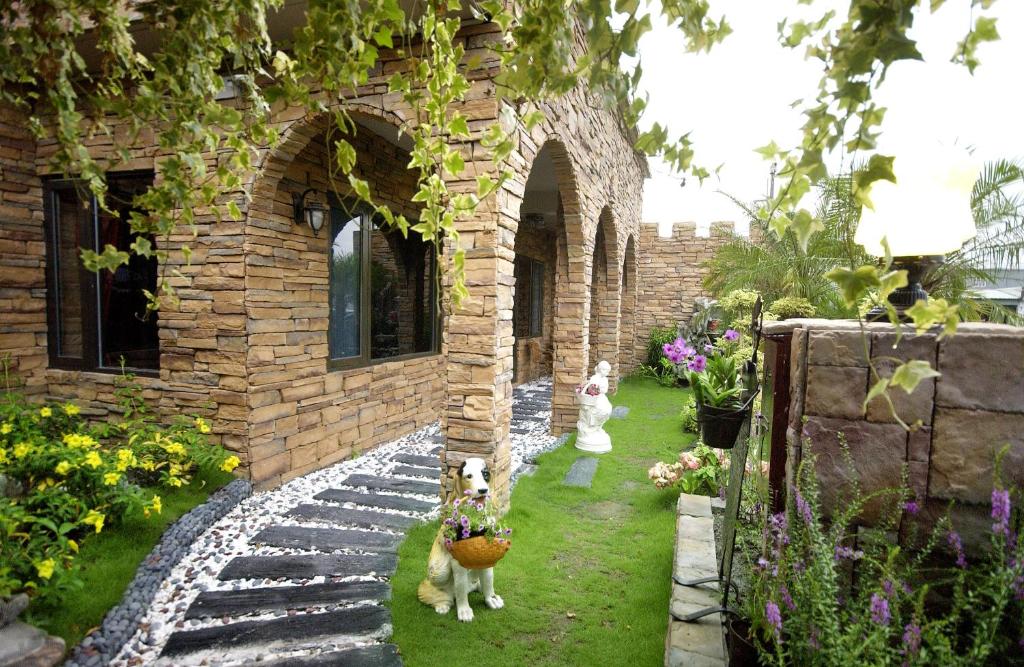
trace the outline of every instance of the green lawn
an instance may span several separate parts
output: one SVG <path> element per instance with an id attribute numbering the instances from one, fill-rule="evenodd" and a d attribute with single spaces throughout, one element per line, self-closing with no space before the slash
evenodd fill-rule
<path id="1" fill-rule="evenodd" d="M 149 519 L 138 516 L 84 540 L 76 562 L 84 581 L 84 587 L 64 596 L 58 608 L 34 610 L 31 616 L 32 623 L 65 640 L 69 651 L 100 623 L 109 609 L 119 603 L 138 566 L 157 543 L 168 525 L 193 508 L 205 501 L 209 495 L 233 479 L 232 474 L 214 470 L 197 474 L 191 484 L 177 489 L 158 489 L 153 491 L 162 497 L 162 513 Z"/>
<path id="2" fill-rule="evenodd" d="M 587 455 L 568 444 L 541 457 L 536 475 L 522 478 L 513 492 L 507 523 L 513 528 L 513 547 L 495 570 L 496 592 L 505 599 L 504 610 L 487 610 L 478 592 L 469 597 L 476 619 L 467 625 L 456 621 L 454 610 L 442 617 L 416 599 L 416 587 L 425 574 L 427 554 L 437 529 L 437 522 L 416 527 L 401 546 L 398 571 L 393 579 L 392 609 L 395 640 L 407 666 L 482 665 L 486 667 L 536 665 L 659 665 L 663 663 L 674 534 L 674 509 L 679 490 L 656 490 L 645 471 L 657 460 L 673 461 L 694 436 L 682 432 L 678 414 L 687 390 L 664 388 L 652 380 L 632 379 L 623 382 L 611 402 L 632 408 L 627 418 L 606 423 L 614 451 L 601 457 L 592 489 L 564 487 L 560 481 L 575 458 Z"/>

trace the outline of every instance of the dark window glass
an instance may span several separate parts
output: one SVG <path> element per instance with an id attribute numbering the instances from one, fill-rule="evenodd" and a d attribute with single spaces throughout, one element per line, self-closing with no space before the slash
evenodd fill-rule
<path id="1" fill-rule="evenodd" d="M 102 211 L 83 183 L 74 181 L 54 181 L 47 184 L 48 202 L 47 213 L 49 270 L 48 275 L 48 298 L 51 363 L 56 366 L 93 370 L 119 368 L 122 358 L 128 368 L 139 370 L 156 370 L 159 366 L 159 343 L 156 313 L 146 313 L 145 290 L 156 292 L 158 260 L 131 255 L 129 262 L 113 271 L 89 272 L 81 265 L 81 249 L 100 251 L 108 244 L 126 252 L 136 238 L 128 223 L 134 196 L 144 191 L 152 181 L 152 175 L 112 174 L 108 178 L 108 211 Z"/>
<path id="2" fill-rule="evenodd" d="M 544 264 L 540 262 L 532 261 L 531 282 L 530 336 L 542 336 L 544 288 Z"/>
<path id="3" fill-rule="evenodd" d="M 515 296 L 513 317 L 514 321 L 514 335 L 519 338 L 523 338 L 541 336 L 543 330 L 544 264 L 525 256 L 516 257 L 514 269 L 515 279 Z"/>
<path id="4" fill-rule="evenodd" d="M 330 264 L 329 352 L 332 360 L 359 356 L 361 351 L 361 254 L 363 225 L 361 215 L 351 215 L 335 207 L 331 212 L 331 244 L 329 252 Z"/>
<path id="5" fill-rule="evenodd" d="M 372 359 L 381 359 L 408 354 L 433 351 L 434 347 L 434 247 L 412 231 L 406 238 L 397 231 L 385 231 L 380 223 L 374 222 L 371 232 L 371 253 L 370 272 L 371 306 L 370 337 Z"/>

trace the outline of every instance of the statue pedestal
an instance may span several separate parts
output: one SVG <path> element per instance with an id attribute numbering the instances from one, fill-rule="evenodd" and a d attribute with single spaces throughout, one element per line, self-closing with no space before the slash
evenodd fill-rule
<path id="1" fill-rule="evenodd" d="M 612 448 L 610 437 L 603 429 L 603 425 L 611 415 L 612 407 L 606 395 L 602 393 L 595 396 L 582 393 L 577 395 L 580 405 L 580 415 L 577 425 L 577 435 L 575 446 L 579 450 L 598 454 L 610 452 Z"/>

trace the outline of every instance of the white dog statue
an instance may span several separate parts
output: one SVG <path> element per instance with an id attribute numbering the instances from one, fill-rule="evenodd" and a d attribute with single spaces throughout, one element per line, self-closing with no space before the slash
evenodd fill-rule
<path id="1" fill-rule="evenodd" d="M 459 621 L 468 622 L 473 620 L 474 614 L 468 602 L 468 593 L 479 589 L 483 595 L 485 604 L 491 609 L 501 609 L 504 605 L 502 598 L 494 593 L 493 568 L 471 570 L 463 567 L 449 552 L 444 545 L 443 525 L 439 530 L 431 549 L 428 561 L 428 575 L 418 586 L 418 597 L 421 602 L 433 607 L 438 614 L 447 614 L 454 602 Z M 479 458 L 468 458 L 460 467 L 455 479 L 453 498 L 461 498 L 468 489 L 477 500 L 485 500 L 489 493 L 490 473 L 484 460 Z"/>
<path id="2" fill-rule="evenodd" d="M 576 448 L 592 453 L 606 453 L 612 450 L 610 437 L 602 427 L 612 414 L 612 406 L 606 394 L 608 390 L 608 376 L 612 368 L 607 361 L 600 361 L 595 368 L 595 372 L 588 381 L 577 388 L 577 397 L 580 404 L 580 410 L 577 428 Z"/>

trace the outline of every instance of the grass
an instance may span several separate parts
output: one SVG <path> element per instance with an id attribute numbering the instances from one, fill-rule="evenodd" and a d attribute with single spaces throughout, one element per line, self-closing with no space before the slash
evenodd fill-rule
<path id="1" fill-rule="evenodd" d="M 560 481 L 575 458 L 587 455 L 568 444 L 541 457 L 535 476 L 521 478 L 514 491 L 506 521 L 513 529 L 513 547 L 495 570 L 496 591 L 506 601 L 504 610 L 487 610 L 478 591 L 469 596 L 476 617 L 471 624 L 458 623 L 454 610 L 442 617 L 416 599 L 416 587 L 425 575 L 427 555 L 437 530 L 437 522 L 414 527 L 400 549 L 391 602 L 395 640 L 408 667 L 475 664 L 497 667 L 504 665 L 662 665 L 667 627 L 677 490 L 656 490 L 645 473 L 656 460 L 673 461 L 694 436 L 682 432 L 678 415 L 688 390 L 666 388 L 649 379 L 630 379 L 622 383 L 612 403 L 631 407 L 627 418 L 606 423 L 614 451 L 602 456 L 591 489 L 564 487 Z"/>
<path id="2" fill-rule="evenodd" d="M 101 622 L 107 611 L 121 601 L 124 592 L 139 565 L 157 543 L 167 527 L 181 516 L 207 499 L 209 495 L 233 479 L 233 475 L 218 470 L 200 472 L 189 485 L 176 489 L 159 489 L 153 490 L 162 498 L 162 514 L 147 519 L 140 515 L 84 540 L 75 563 L 84 582 L 84 586 L 64 596 L 59 607 L 39 609 L 32 613 L 31 621 L 52 634 L 63 638 L 69 651 Z"/>

